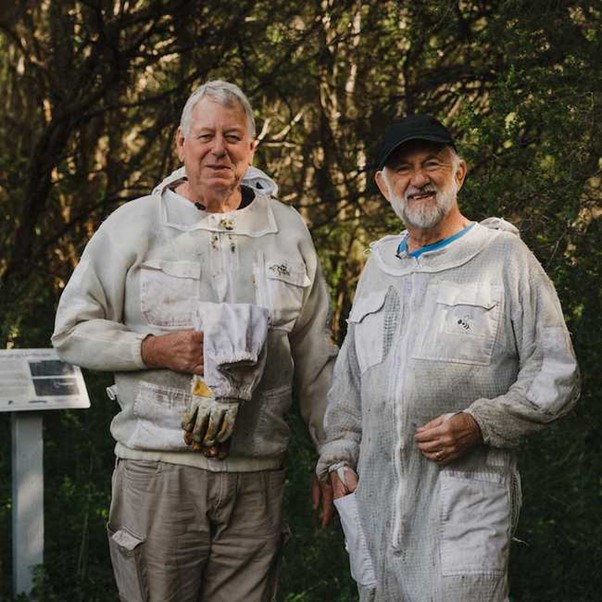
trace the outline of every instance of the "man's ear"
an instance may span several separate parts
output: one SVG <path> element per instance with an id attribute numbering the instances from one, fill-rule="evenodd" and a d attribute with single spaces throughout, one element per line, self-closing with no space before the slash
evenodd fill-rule
<path id="1" fill-rule="evenodd" d="M 462 159 L 460 159 L 456 172 L 455 177 L 456 182 L 458 191 L 462 188 L 464 182 L 467 174 L 467 166 L 466 162 Z"/>
<path id="2" fill-rule="evenodd" d="M 184 152 L 183 148 L 185 137 L 181 127 L 178 127 L 175 138 L 175 145 L 179 160 L 183 162 L 184 156 Z"/>
<path id="3" fill-rule="evenodd" d="M 251 155 L 249 161 L 249 165 L 252 165 L 255 152 L 259 144 L 259 142 L 256 138 L 255 140 L 251 141 L 250 145 L 251 151 Z"/>
<path id="4" fill-rule="evenodd" d="M 375 181 L 381 193 L 385 198 L 385 199 L 389 200 L 389 187 L 382 170 L 378 170 L 375 175 Z"/>

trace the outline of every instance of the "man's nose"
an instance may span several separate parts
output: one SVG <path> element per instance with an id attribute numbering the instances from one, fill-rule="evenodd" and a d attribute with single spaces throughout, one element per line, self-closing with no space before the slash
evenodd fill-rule
<path id="1" fill-rule="evenodd" d="M 425 172 L 421 169 L 416 169 L 418 170 L 413 171 L 411 175 L 410 183 L 417 188 L 421 188 L 429 182 L 429 179 Z"/>
<path id="2" fill-rule="evenodd" d="M 223 137 L 219 135 L 216 135 L 213 141 L 212 153 L 218 157 L 225 156 L 226 150 Z"/>

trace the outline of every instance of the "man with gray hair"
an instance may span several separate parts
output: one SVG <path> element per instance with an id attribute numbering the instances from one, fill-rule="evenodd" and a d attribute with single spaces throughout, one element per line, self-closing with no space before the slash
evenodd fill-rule
<path id="1" fill-rule="evenodd" d="M 284 480 L 283 466 L 290 435 L 286 419 L 294 392 L 314 443 L 319 446 L 323 438 L 322 418 L 336 349 L 330 341 L 327 323 L 329 299 L 311 237 L 298 212 L 274 199 L 278 188 L 270 178 L 250 165 L 256 148 L 254 115 L 247 99 L 237 86 L 217 79 L 202 85 L 186 102 L 176 140 L 176 150 L 183 165 L 146 196 L 128 203 L 110 215 L 91 239 L 59 302 L 53 344 L 63 359 L 86 368 L 115 372 L 115 383 L 107 392 L 121 406 L 111 425 L 117 455 L 108 525 L 110 553 L 121 600 L 131 601 L 261 601 L 273 598 L 283 534 L 281 515 Z M 322 484 L 324 524 L 330 517 L 331 486 Z M 320 490 L 316 482 L 313 493 L 316 506 Z"/>
<path id="2" fill-rule="evenodd" d="M 467 174 L 466 163 L 457 154 L 448 128 L 430 116 L 415 114 L 390 127 L 380 149 L 375 183 L 407 228 L 399 235 L 386 236 L 371 246 L 371 254 L 358 285 L 349 319 L 348 333 L 336 363 L 325 421 L 326 438 L 317 468 L 319 478 L 333 482 L 335 502 L 345 533 L 352 572 L 363 600 L 419 602 L 479 602 L 508 600 L 507 570 L 510 541 L 520 506 L 520 485 L 514 450 L 522 436 L 539 430 L 571 409 L 579 394 L 578 369 L 554 287 L 513 226 L 498 217 L 475 224 L 461 213 L 456 198 Z"/>

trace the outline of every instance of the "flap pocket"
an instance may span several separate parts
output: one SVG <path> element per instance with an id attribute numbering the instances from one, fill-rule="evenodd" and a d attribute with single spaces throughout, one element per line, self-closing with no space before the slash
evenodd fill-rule
<path id="1" fill-rule="evenodd" d="M 143 268 L 160 271 L 169 276 L 177 278 L 183 278 L 200 279 L 201 273 L 201 267 L 199 263 L 188 261 L 176 261 L 154 260 L 150 260 L 141 264 L 142 269 Z"/>
<path id="2" fill-rule="evenodd" d="M 372 367 L 382 363 L 389 353 L 395 337 L 400 315 L 400 302 L 398 293 L 392 285 L 388 289 L 376 291 L 356 299 L 352 308 L 348 322 L 355 332 L 355 350 L 359 367 L 362 374 Z"/>
<path id="3" fill-rule="evenodd" d="M 386 290 L 371 292 L 368 296 L 361 297 L 354 301 L 352 310 L 350 311 L 349 322 L 356 323 L 360 323 L 367 315 L 378 312 L 383 307 L 387 292 Z"/>
<path id="4" fill-rule="evenodd" d="M 165 328 L 183 329 L 192 327 L 192 322 L 194 302 L 198 297 L 201 283 L 201 264 L 193 261 L 169 261 L 157 259 L 147 261 L 141 264 L 140 275 L 140 308 L 143 315 L 150 325 Z"/>
<path id="5" fill-rule="evenodd" d="M 413 359 L 459 363 L 485 366 L 490 365 L 500 323 L 500 316 L 503 305 L 503 292 L 500 287 L 487 282 L 458 285 L 443 281 L 428 288 L 421 311 L 421 317 L 429 322 L 429 328 L 420 332 L 412 353 Z"/>
<path id="6" fill-rule="evenodd" d="M 497 303 L 493 297 L 491 289 L 488 287 L 478 288 L 473 286 L 463 287 L 452 285 L 448 283 L 440 284 L 437 299 L 437 303 L 451 306 L 460 305 L 465 305 L 479 307 L 483 308 L 487 310 L 492 309 Z"/>
<path id="7" fill-rule="evenodd" d="M 272 328 L 291 332 L 302 309 L 304 299 L 311 282 L 306 270 L 306 264 L 302 261 L 293 261 L 283 258 L 276 258 L 268 261 L 260 267 L 260 272 L 255 275 L 259 278 L 257 282 L 259 291 L 262 281 L 265 281 L 265 301 L 259 301 L 260 305 L 264 303 L 270 309 L 272 321 Z"/>
<path id="8" fill-rule="evenodd" d="M 127 553 L 133 552 L 135 548 L 144 543 L 144 538 L 136 535 L 125 529 L 122 529 L 109 536 L 116 545 Z"/>
<path id="9" fill-rule="evenodd" d="M 280 260 L 271 261 L 267 263 L 267 278 L 274 280 L 279 280 L 288 284 L 300 287 L 305 287 L 310 286 L 311 282 L 307 274 L 305 264 L 301 262 L 296 262 L 284 259 Z"/>
<path id="10" fill-rule="evenodd" d="M 144 565 L 141 558 L 141 550 L 145 540 L 124 528 L 115 532 L 107 525 L 107 531 L 109 539 L 109 550 L 115 578 L 121 600 L 145 600 L 149 599 Z"/>

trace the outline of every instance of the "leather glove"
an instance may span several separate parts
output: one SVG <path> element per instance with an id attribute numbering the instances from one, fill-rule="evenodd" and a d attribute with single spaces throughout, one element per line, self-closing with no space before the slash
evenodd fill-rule
<path id="1" fill-rule="evenodd" d="M 182 425 L 185 432 L 184 437 L 186 443 L 192 446 L 193 450 L 199 450 L 211 457 L 220 456 L 227 453 L 229 446 L 219 445 L 225 443 L 232 435 L 240 400 L 223 398 L 217 399 L 199 376 L 194 376 L 192 386 L 192 399 L 189 409 L 183 414 Z"/>

